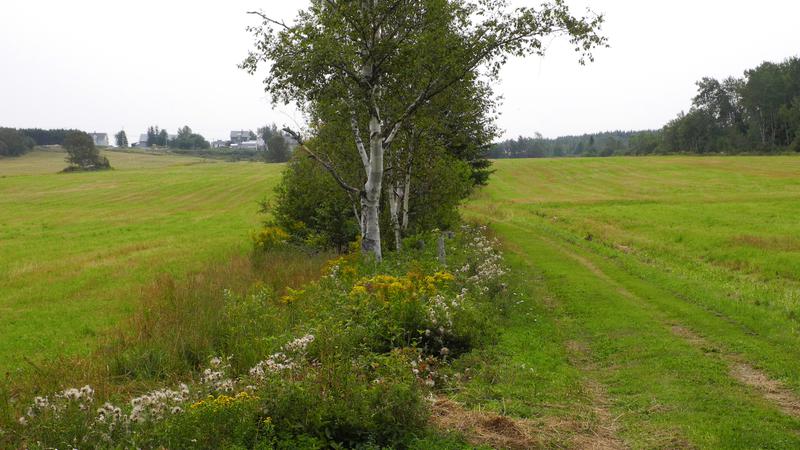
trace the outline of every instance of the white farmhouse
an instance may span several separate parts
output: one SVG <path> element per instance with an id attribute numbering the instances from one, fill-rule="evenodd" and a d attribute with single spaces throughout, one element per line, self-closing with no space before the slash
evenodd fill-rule
<path id="1" fill-rule="evenodd" d="M 237 144 L 241 144 L 247 141 L 251 140 L 252 131 L 248 130 L 241 130 L 239 131 L 231 131 L 230 136 L 230 141 L 232 145 Z"/>
<path id="2" fill-rule="evenodd" d="M 260 150 L 266 150 L 266 144 L 264 140 L 260 137 L 255 140 L 250 140 L 244 141 L 232 147 L 241 149 Z"/>
<path id="3" fill-rule="evenodd" d="M 92 138 L 94 142 L 95 146 L 100 146 L 105 147 L 109 146 L 109 141 L 108 134 L 104 133 L 89 133 Z"/>

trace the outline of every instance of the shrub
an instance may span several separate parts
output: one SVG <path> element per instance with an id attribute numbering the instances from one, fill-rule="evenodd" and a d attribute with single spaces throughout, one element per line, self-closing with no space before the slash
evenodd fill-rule
<path id="1" fill-rule="evenodd" d="M 427 397 L 438 387 L 446 386 L 452 359 L 492 342 L 495 319 L 501 308 L 503 266 L 492 242 L 475 230 L 466 228 L 450 247 L 449 259 L 457 270 L 451 272 L 441 266 L 434 253 L 434 234 L 419 236 L 422 248 L 389 258 L 382 264 L 350 254 L 328 262 L 324 276 L 299 288 L 275 289 L 257 278 L 265 272 L 264 261 L 280 261 L 265 269 L 275 271 L 290 259 L 280 252 L 226 272 L 219 270 L 181 282 L 161 282 L 157 294 L 134 323 L 135 338 L 121 343 L 112 366 L 114 376 L 152 381 L 134 390 L 142 393 L 128 401 L 129 393 L 99 396 L 87 386 L 35 399 L 17 427 L 15 443 L 35 442 L 42 447 L 237 448 L 353 448 L 409 447 L 424 432 L 427 416 Z M 303 261 L 314 257 L 298 253 L 290 253 Z"/>
<path id="2" fill-rule="evenodd" d="M 253 235 L 252 240 L 256 249 L 263 251 L 268 251 L 273 250 L 288 243 L 290 235 L 281 228 L 276 226 L 266 226 L 254 234 Z"/>
<path id="3" fill-rule="evenodd" d="M 68 154 L 66 161 L 71 165 L 64 171 L 91 170 L 97 170 L 110 169 L 110 165 L 108 159 L 101 156 L 95 146 L 92 138 L 88 134 L 81 132 L 71 132 L 65 137 L 63 145 Z"/>
<path id="4" fill-rule="evenodd" d="M 275 225 L 287 231 L 296 243 L 318 248 L 330 248 L 342 252 L 346 250 L 349 244 L 356 239 L 359 233 L 358 222 L 354 215 L 352 202 L 331 177 L 313 160 L 297 155 L 288 164 L 284 172 L 280 183 L 275 189 L 275 201 L 263 204 L 262 212 L 271 214 Z"/>

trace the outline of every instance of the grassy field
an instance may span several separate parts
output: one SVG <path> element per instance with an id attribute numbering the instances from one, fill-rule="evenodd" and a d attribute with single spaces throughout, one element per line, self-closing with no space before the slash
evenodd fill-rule
<path id="1" fill-rule="evenodd" d="M 502 339 L 505 357 L 477 378 L 459 396 L 460 400 L 534 422 L 534 427 L 554 445 L 582 446 L 589 441 L 613 447 L 796 448 L 800 445 L 800 341 L 798 330 L 800 287 L 800 157 L 664 158 L 636 158 L 499 161 L 493 183 L 465 207 L 468 214 L 491 222 L 506 244 L 522 298 L 515 318 L 508 323 Z"/>
<path id="2" fill-rule="evenodd" d="M 550 447 L 647 448 L 800 448 L 800 221 L 800 157 L 657 157 L 594 159 L 506 160 L 497 162 L 491 183 L 463 207 L 467 216 L 490 222 L 505 245 L 513 276 L 510 285 L 520 300 L 500 336 L 500 344 L 453 399 L 479 410 L 501 413 L 531 431 L 532 444 Z M 247 232 L 257 225 L 257 203 L 278 179 L 280 167 L 248 163 L 222 163 L 193 158 L 117 153 L 107 155 L 117 170 L 101 173 L 59 175 L 64 154 L 38 151 L 21 158 L 0 161 L 0 369 L 29 368 L 25 360 L 83 353 L 97 343 L 103 331 L 117 324 L 133 310 L 141 288 L 164 272 L 180 274 L 247 248 Z"/>
<path id="3" fill-rule="evenodd" d="M 117 324 L 133 310 L 141 289 L 162 273 L 182 274 L 206 263 L 247 249 L 249 232 L 258 225 L 258 201 L 266 196 L 279 177 L 281 167 L 254 163 L 223 163 L 194 158 L 111 152 L 106 154 L 116 170 L 97 173 L 57 174 L 65 166 L 64 153 L 39 150 L 19 158 L 0 159 L 0 348 L 0 371 L 29 367 L 25 359 L 35 362 L 44 358 L 85 353 L 95 345 L 103 331 Z"/>

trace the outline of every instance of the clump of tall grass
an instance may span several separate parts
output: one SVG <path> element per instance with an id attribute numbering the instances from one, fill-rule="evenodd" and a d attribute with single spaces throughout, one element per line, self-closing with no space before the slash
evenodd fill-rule
<path id="1" fill-rule="evenodd" d="M 196 370 L 206 359 L 209 354 L 235 354 L 244 365 L 254 362 L 265 350 L 265 342 L 261 337 L 278 335 L 289 326 L 292 319 L 283 309 L 271 307 L 277 297 L 293 287 L 299 287 L 318 278 L 324 263 L 331 256 L 326 254 L 308 254 L 296 251 L 275 250 L 267 254 L 257 253 L 249 257 L 239 257 L 178 281 L 171 277 L 160 278 L 145 292 L 141 308 L 130 323 L 130 329 L 121 331 L 107 353 L 112 376 L 123 376 L 127 378 L 167 378 L 172 374 Z"/>
<path id="2" fill-rule="evenodd" d="M 493 324 L 505 301 L 502 279 L 505 270 L 494 244 L 480 229 L 466 228 L 450 243 L 448 259 L 451 269 L 442 265 L 434 253 L 433 236 L 418 237 L 430 245 L 389 258 L 379 265 L 354 253 L 330 260 L 319 279 L 311 281 L 320 266 L 313 256 L 275 249 L 255 257 L 255 263 L 234 262 L 229 269 L 200 274 L 180 282 L 160 280 L 132 324 L 132 332 L 106 349 L 108 373 L 120 379 L 142 381 L 142 389 L 130 393 L 64 388 L 31 400 L 26 408 L 17 407 L 12 443 L 31 446 L 74 447 L 204 448 L 406 446 L 424 432 L 428 405 L 426 398 L 436 389 L 447 385 L 453 359 L 494 341 Z M 274 261 L 291 262 L 295 263 L 278 267 Z M 261 276 L 266 269 L 271 277 Z"/>

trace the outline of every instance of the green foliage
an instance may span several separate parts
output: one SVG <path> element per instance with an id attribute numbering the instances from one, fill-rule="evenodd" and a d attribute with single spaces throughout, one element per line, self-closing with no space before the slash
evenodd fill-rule
<path id="1" fill-rule="evenodd" d="M 290 237 L 282 228 L 275 226 L 265 226 L 253 235 L 252 239 L 253 239 L 254 246 L 257 250 L 264 251 L 268 251 L 273 250 L 287 244 Z"/>
<path id="2" fill-rule="evenodd" d="M 334 0 L 326 3 L 312 2 L 291 25 L 283 25 L 261 12 L 262 25 L 248 28 L 255 35 L 255 48 L 240 66 L 253 74 L 262 63 L 270 64 L 265 86 L 275 102 L 292 103 L 310 113 L 318 148 L 304 147 L 305 152 L 327 169 L 358 209 L 362 250 L 381 260 L 382 246 L 381 202 L 388 202 L 396 246 L 407 226 L 405 201 L 415 196 L 407 180 L 424 167 L 437 166 L 450 155 L 471 163 L 473 184 L 485 184 L 489 165 L 483 154 L 495 131 L 491 124 L 493 103 L 489 86 L 510 56 L 544 55 L 544 40 L 550 35 L 566 35 L 583 61 L 591 58 L 591 51 L 607 41 L 598 33 L 603 20 L 601 16 L 575 17 L 562 0 L 542 5 L 541 9 L 523 8 L 511 9 L 505 0 L 426 0 L 414 2 L 358 2 Z M 440 207 L 449 211 L 458 199 Z"/>
<path id="3" fill-rule="evenodd" d="M 462 202 L 472 193 L 476 183 L 482 182 L 488 174 L 484 169 L 477 170 L 472 161 L 460 159 L 454 156 L 444 154 L 438 158 L 426 161 L 416 172 L 412 171 L 411 194 L 409 208 L 409 223 L 406 232 L 411 235 L 435 229 L 447 230 L 454 229 L 460 221 L 459 208 Z M 387 225 L 387 231 L 389 218 L 385 218 Z"/>
<path id="4" fill-rule="evenodd" d="M 281 163 L 289 161 L 291 157 L 291 151 L 285 135 L 279 130 L 275 124 L 257 129 L 258 133 L 265 143 L 266 148 L 264 158 L 268 163 Z"/>
<path id="5" fill-rule="evenodd" d="M 747 70 L 741 79 L 729 78 L 721 82 L 711 78 L 705 78 L 698 83 L 698 95 L 694 98 L 692 110 L 688 114 L 680 116 L 665 128 L 665 133 L 672 138 L 665 142 L 668 151 L 722 152 L 778 151 L 788 149 L 800 133 L 800 58 L 794 57 L 779 63 L 766 62 L 753 69 Z"/>
<path id="6" fill-rule="evenodd" d="M 67 135 L 73 132 L 81 131 L 80 130 L 68 129 L 50 129 L 46 130 L 36 128 L 38 129 L 20 129 L 19 132 L 29 137 L 35 141 L 36 145 L 42 146 L 51 145 L 62 145 Z"/>
<path id="7" fill-rule="evenodd" d="M 129 144 L 127 137 L 127 136 L 124 130 L 120 130 L 115 136 L 115 138 L 116 146 L 122 148 L 127 148 Z"/>
<path id="8" fill-rule="evenodd" d="M 0 128 L 0 156 L 19 156 L 33 149 L 35 142 L 29 137 L 13 129 L 7 128 Z"/>
<path id="9" fill-rule="evenodd" d="M 766 62 L 753 69 L 746 71 L 743 78 L 730 77 L 722 81 L 712 78 L 704 78 L 697 82 L 698 92 L 688 113 L 682 112 L 660 131 L 614 132 L 577 137 L 564 137 L 552 140 L 521 138 L 496 144 L 489 155 L 494 158 L 582 156 L 639 155 L 677 153 L 756 153 L 794 151 L 798 148 L 797 139 L 800 134 L 800 58 L 794 57 L 779 63 Z"/>
<path id="10" fill-rule="evenodd" d="M 152 126 L 148 127 L 147 134 L 147 139 L 146 146 L 149 147 L 167 147 L 169 143 L 169 136 L 166 130 L 160 130 L 158 126 Z"/>
<path id="11" fill-rule="evenodd" d="M 186 126 L 178 130 L 179 131 L 176 138 L 168 142 L 168 144 L 171 148 L 175 148 L 187 150 L 195 150 L 199 149 L 202 150 L 210 148 L 210 143 L 202 136 L 192 132 L 191 128 Z M 163 129 L 161 133 L 165 133 Z"/>
<path id="12" fill-rule="evenodd" d="M 79 391 L 66 390 L 39 398 L 15 413 L 24 416 L 18 425 L 8 427 L 14 439 L 0 443 L 38 442 L 41 446 L 171 448 L 401 448 L 410 446 L 427 428 L 428 397 L 434 388 L 447 386 L 448 365 L 458 356 L 493 342 L 496 322 L 504 305 L 500 256 L 478 229 L 466 228 L 451 244 L 451 261 L 461 269 L 455 274 L 442 269 L 434 254 L 435 235 L 418 237 L 423 247 L 380 265 L 355 253 L 330 261 L 323 277 L 300 290 L 288 289 L 281 297 L 258 280 L 242 290 L 223 290 L 197 277 L 158 291 L 164 295 L 143 307 L 148 317 L 134 340 L 108 353 L 128 355 L 126 369 L 112 365 L 114 378 L 162 382 L 187 373 L 196 373 L 195 381 L 172 388 L 159 387 L 130 400 L 126 392 L 112 399 L 85 388 Z M 248 277 L 271 272 L 260 264 L 269 262 L 280 268 L 290 258 L 309 259 L 305 253 L 272 253 L 253 261 L 253 269 L 233 279 L 226 273 L 210 272 L 207 276 L 245 286 Z M 185 367 L 168 365 L 181 360 Z"/>
<path id="13" fill-rule="evenodd" d="M 349 243 L 355 240 L 359 232 L 358 223 L 353 211 L 353 204 L 346 194 L 327 173 L 317 163 L 299 153 L 288 164 L 279 183 L 275 189 L 274 200 L 264 203 L 263 212 L 269 213 L 275 224 L 288 232 L 296 243 L 325 248 L 333 248 L 343 252 L 347 248 Z"/>
<path id="14" fill-rule="evenodd" d="M 72 132 L 67 135 L 64 140 L 63 146 L 66 150 L 68 155 L 66 160 L 70 165 L 65 171 L 84 170 L 99 170 L 110 169 L 110 164 L 107 158 L 103 157 L 95 147 L 93 139 L 88 134 L 81 132 Z"/>

